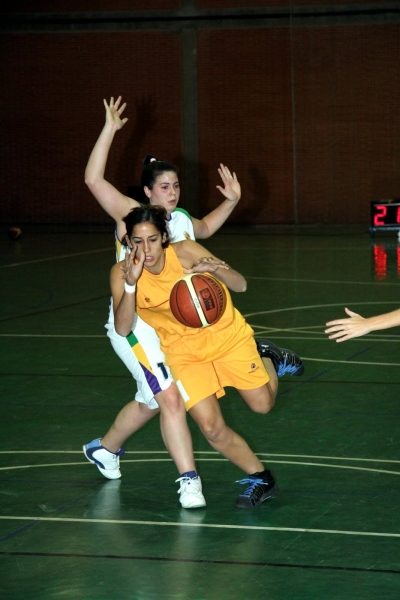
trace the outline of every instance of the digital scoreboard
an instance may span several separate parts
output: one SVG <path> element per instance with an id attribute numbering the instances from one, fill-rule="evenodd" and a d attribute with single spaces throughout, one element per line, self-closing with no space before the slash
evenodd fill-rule
<path id="1" fill-rule="evenodd" d="M 400 197 L 399 199 L 377 200 L 371 202 L 371 211 L 370 232 L 395 230 L 400 231 Z"/>

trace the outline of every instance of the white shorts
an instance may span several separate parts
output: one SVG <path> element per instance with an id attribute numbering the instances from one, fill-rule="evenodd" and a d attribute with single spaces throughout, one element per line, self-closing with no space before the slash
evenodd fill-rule
<path id="1" fill-rule="evenodd" d="M 124 363 L 136 381 L 138 390 L 135 396 L 136 401 L 145 403 L 151 409 L 159 408 L 154 396 L 158 393 L 167 389 L 173 381 L 170 370 L 164 363 L 165 358 L 160 346 L 160 342 L 155 330 L 144 322 L 140 317 L 136 317 L 132 333 L 126 337 L 118 335 L 114 328 L 114 323 L 106 323 L 107 334 L 116 353 Z"/>

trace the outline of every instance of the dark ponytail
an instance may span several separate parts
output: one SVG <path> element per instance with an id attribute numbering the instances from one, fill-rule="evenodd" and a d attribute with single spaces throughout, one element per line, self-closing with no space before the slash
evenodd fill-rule
<path id="1" fill-rule="evenodd" d="M 163 160 L 157 160 L 154 156 L 149 154 L 144 158 L 143 163 L 143 168 L 141 178 L 141 184 L 143 189 L 145 186 L 151 190 L 156 182 L 157 178 L 165 172 L 174 172 L 178 177 L 178 168 L 171 163 Z"/>

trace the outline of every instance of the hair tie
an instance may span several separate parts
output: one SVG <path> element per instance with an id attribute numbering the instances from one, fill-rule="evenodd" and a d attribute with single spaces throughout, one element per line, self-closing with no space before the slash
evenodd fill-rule
<path id="1" fill-rule="evenodd" d="M 155 162 L 158 160 L 155 158 L 153 156 L 150 160 L 150 164 L 151 162 Z"/>

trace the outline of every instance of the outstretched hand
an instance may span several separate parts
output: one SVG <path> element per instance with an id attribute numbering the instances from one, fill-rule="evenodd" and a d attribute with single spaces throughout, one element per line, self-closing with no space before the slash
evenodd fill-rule
<path id="1" fill-rule="evenodd" d="M 121 104 L 122 98 L 120 95 L 114 103 L 114 97 L 111 97 L 109 105 L 105 99 L 103 101 L 106 111 L 106 122 L 111 125 L 117 130 L 121 129 L 125 124 L 128 120 L 128 118 L 121 118 L 121 116 L 124 111 L 126 107 L 126 103 Z"/>
<path id="2" fill-rule="evenodd" d="M 139 259 L 136 258 L 137 245 L 131 248 L 127 248 L 125 256 L 125 259 L 121 265 L 121 269 L 122 273 L 121 278 L 125 280 L 128 285 L 135 285 L 142 273 L 145 259 L 145 255 L 144 251 Z"/>
<path id="3" fill-rule="evenodd" d="M 219 259 L 212 257 L 202 257 L 195 263 L 191 269 L 184 269 L 184 274 L 197 273 L 202 273 L 207 272 L 211 273 L 216 271 L 220 268 L 222 269 L 229 270 L 229 266 L 223 261 Z"/>
<path id="4" fill-rule="evenodd" d="M 241 188 L 240 184 L 237 179 L 235 172 L 231 173 L 228 167 L 221 163 L 218 171 L 224 185 L 224 187 L 217 185 L 217 189 L 225 196 L 225 198 L 235 203 L 240 200 L 241 196 Z"/>
<path id="5" fill-rule="evenodd" d="M 352 338 L 359 337 L 368 333 L 370 330 L 367 324 L 367 320 L 360 315 L 346 308 L 345 311 L 350 318 L 339 319 L 325 323 L 329 328 L 325 330 L 325 334 L 331 334 L 328 339 L 336 339 L 336 342 L 342 342 Z"/>

